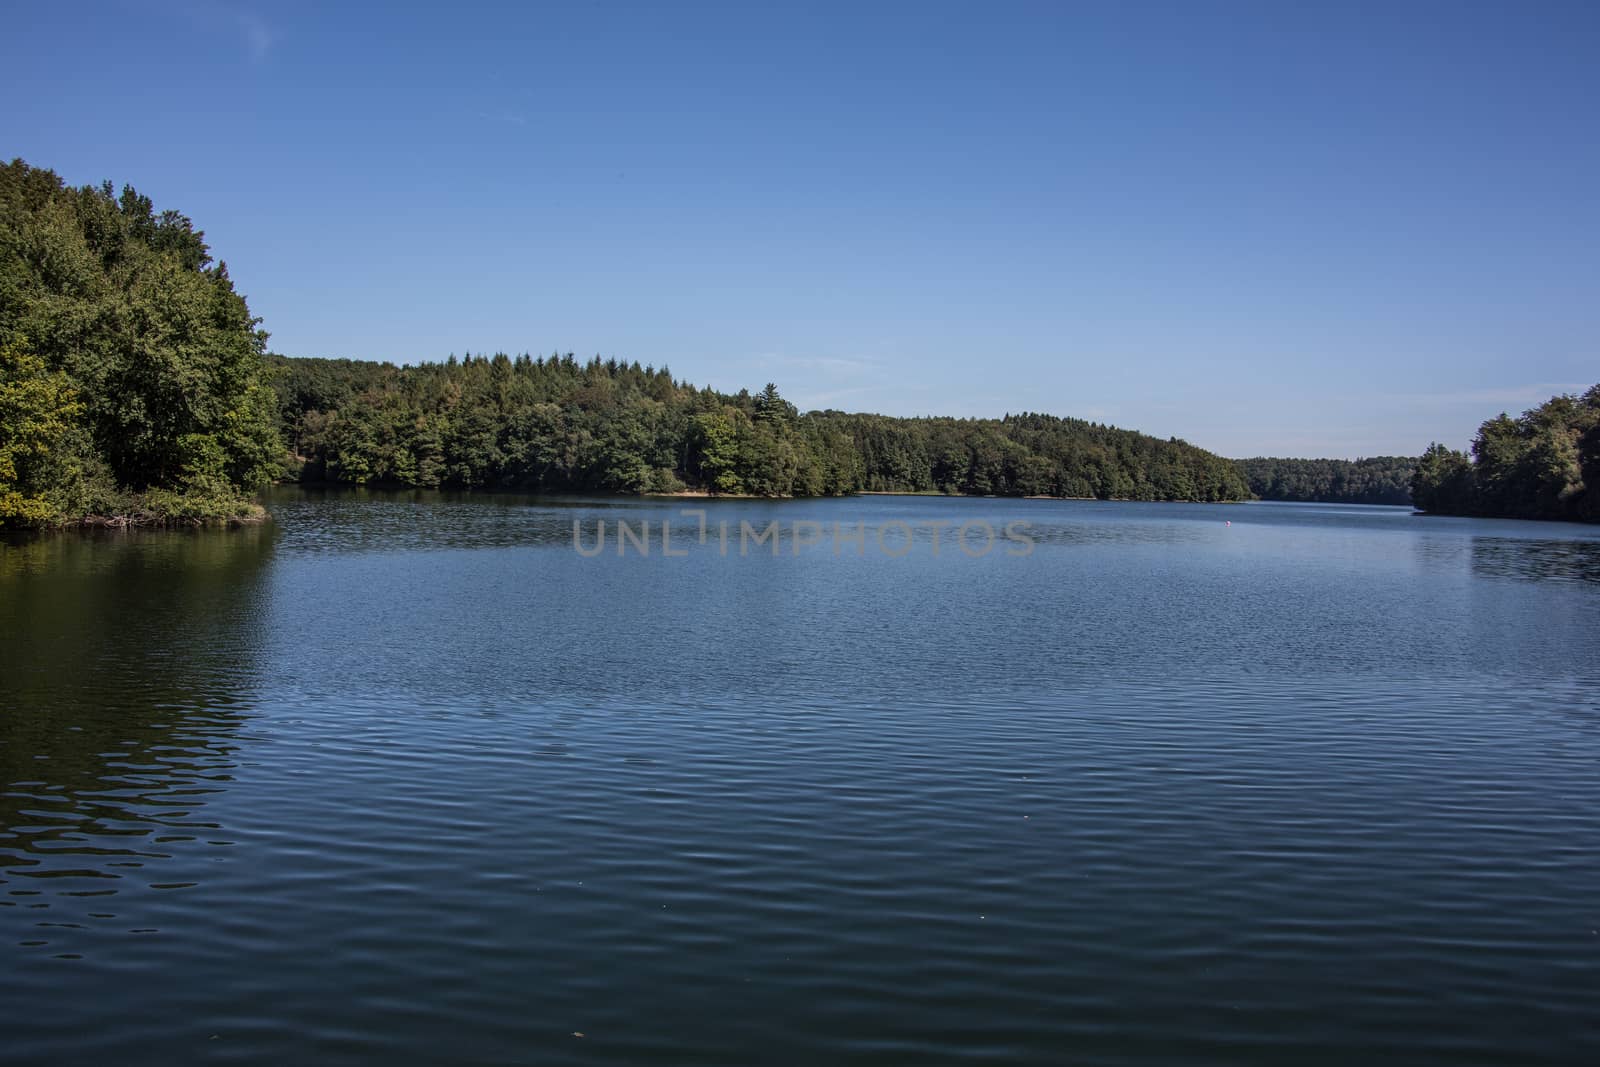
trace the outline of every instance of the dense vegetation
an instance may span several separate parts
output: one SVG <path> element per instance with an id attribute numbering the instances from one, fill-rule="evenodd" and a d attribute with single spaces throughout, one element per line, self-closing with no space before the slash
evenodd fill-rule
<path id="1" fill-rule="evenodd" d="M 1368 504 L 1409 505 L 1411 501 L 1411 480 L 1417 461 L 1408 457 L 1381 456 L 1355 460 L 1321 459 L 1255 458 L 1237 460 L 1236 464 L 1249 483 L 1251 493 L 1263 500 Z"/>
<path id="2" fill-rule="evenodd" d="M 263 363 L 264 337 L 221 263 L 213 265 L 202 233 L 176 211 L 155 212 L 151 201 L 127 186 L 116 196 L 110 186 L 69 188 L 53 173 L 17 161 L 0 167 L 0 525 L 51 525 L 97 515 L 128 521 L 188 521 L 240 517 L 257 510 L 247 498 L 278 471 L 281 453 L 274 398 Z"/>
<path id="3" fill-rule="evenodd" d="M 1230 462 L 1188 444 L 1074 419 L 1024 413 L 999 419 L 901 418 L 827 411 L 800 413 L 770 384 L 759 394 L 726 395 L 678 381 L 665 369 L 596 358 L 479 356 L 411 366 L 264 355 L 265 335 L 189 218 L 154 206 L 130 187 L 67 187 L 54 173 L 16 161 L 0 167 L 0 526 L 40 526 L 106 516 L 115 521 L 195 521 L 251 515 L 250 495 L 276 475 L 353 484 L 564 491 L 679 492 L 795 496 L 877 491 L 1209 501 L 1247 498 L 1414 504 L 1440 513 L 1600 521 L 1600 385 L 1581 396 L 1559 396 L 1515 419 L 1503 414 L 1482 424 L 1468 455 L 1435 444 L 1418 460 L 1381 456 L 1357 461 L 1259 458 Z"/>
<path id="4" fill-rule="evenodd" d="M 258 322 L 188 217 L 155 207 L 130 187 L 68 187 L 53 173 L 16 161 L 0 168 L 0 525 L 40 526 L 108 517 L 115 521 L 197 521 L 248 515 L 250 494 L 279 475 L 363 485 L 628 492 L 704 491 L 772 497 L 883 491 L 1087 497 L 1146 500 L 1236 500 L 1249 496 L 1245 480 L 1230 462 L 1192 446 L 1079 420 L 1026 413 L 1001 419 L 897 418 L 826 411 L 802 414 L 769 384 L 761 393 L 722 394 L 676 381 L 668 371 L 614 360 L 480 356 L 412 366 L 267 356 Z"/>
<path id="5" fill-rule="evenodd" d="M 677 382 L 667 370 L 611 360 L 578 361 L 571 355 L 536 358 L 499 354 L 402 367 L 380 363 L 274 357 L 284 430 L 301 478 L 358 484 L 568 491 L 671 492 L 692 488 L 722 493 L 778 496 L 880 491 L 1088 497 L 1143 500 L 1234 500 L 1247 498 L 1249 489 L 1233 463 L 1187 444 L 1072 419 L 1025 413 L 1000 419 L 902 418 L 825 411 L 801 414 L 770 384 L 759 394 L 727 395 Z"/>
<path id="6" fill-rule="evenodd" d="M 1560 395 L 1514 419 L 1504 413 L 1482 424 L 1467 455 L 1434 443 L 1419 460 L 1411 488 L 1416 506 L 1424 511 L 1448 514 L 1600 522 L 1600 384 L 1581 395 Z"/>

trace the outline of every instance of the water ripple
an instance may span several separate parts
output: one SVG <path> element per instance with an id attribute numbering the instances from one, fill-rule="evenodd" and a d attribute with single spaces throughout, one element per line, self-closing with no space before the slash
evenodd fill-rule
<path id="1" fill-rule="evenodd" d="M 279 526 L 237 540 L 181 535 L 45 543 L 0 566 L 0 948 L 9 1055 L 21 1062 L 101 1059 L 329 1063 L 1244 1062 L 1569 1063 L 1599 1055 L 1600 594 L 1586 568 L 1592 541 L 1369 509 L 1147 508 L 1027 502 L 892 500 L 733 505 L 747 515 L 1033 515 L 1044 534 L 1026 560 L 790 558 L 579 561 L 547 533 L 587 504 L 305 499 L 279 512 Z M 624 515 L 676 505 L 621 501 Z"/>

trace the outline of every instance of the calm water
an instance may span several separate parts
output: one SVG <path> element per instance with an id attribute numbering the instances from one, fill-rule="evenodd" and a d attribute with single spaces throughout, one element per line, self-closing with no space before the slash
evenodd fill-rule
<path id="1" fill-rule="evenodd" d="M 58 537 L 0 545 L 0 1000 L 6 1062 L 495 1063 L 1332 1063 L 1582 1063 L 1600 1058 L 1600 529 L 1417 517 L 1402 509 L 1277 505 L 1229 507 L 898 498 L 709 505 L 736 528 L 727 557 L 670 503 L 282 493 L 273 526 L 237 532 Z M 738 522 L 916 524 L 903 557 L 822 546 L 737 555 Z M 1032 523 L 1032 554 L 932 552 L 933 520 Z M 652 520 L 652 556 L 575 553 L 571 524 Z M 660 557 L 660 518 L 673 518 L 680 557 Z"/>

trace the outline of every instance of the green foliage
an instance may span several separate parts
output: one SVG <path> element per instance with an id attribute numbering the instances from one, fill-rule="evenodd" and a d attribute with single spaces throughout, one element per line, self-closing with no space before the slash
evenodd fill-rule
<path id="1" fill-rule="evenodd" d="M 226 471 L 227 457 L 215 436 L 203 434 L 188 434 L 179 439 L 178 451 L 182 459 L 181 473 L 176 483 L 183 490 L 208 495 L 226 494 L 231 487 Z"/>
<path id="2" fill-rule="evenodd" d="M 896 419 L 828 411 L 802 414 L 770 383 L 758 394 L 723 395 L 673 380 L 669 371 L 614 360 L 480 356 L 412 367 L 334 360 L 294 360 L 264 356 L 265 335 L 191 221 L 128 188 L 67 188 L 55 174 L 15 161 L 0 169 L 0 343 L 34 337 L 32 352 L 13 349 L 6 362 L 2 523 L 70 521 L 94 513 L 184 521 L 242 515 L 245 495 L 285 468 L 301 478 L 359 484 L 561 491 L 678 492 L 686 488 L 766 496 L 811 496 L 867 490 L 1142 499 L 1241 500 L 1249 490 L 1233 464 L 1191 446 L 1073 419 L 1026 414 L 998 420 Z"/>
<path id="3" fill-rule="evenodd" d="M 774 383 L 769 382 L 753 399 L 754 418 L 758 421 L 770 424 L 785 424 L 794 422 L 798 415 L 798 411 L 793 405 L 782 399 Z"/>
<path id="4" fill-rule="evenodd" d="M 1248 481 L 1253 495 L 1264 500 L 1404 505 L 1411 503 L 1411 480 L 1417 460 L 1405 457 L 1382 456 L 1355 460 L 1267 458 L 1259 457 L 1234 461 Z"/>
<path id="5" fill-rule="evenodd" d="M 645 492 L 657 494 L 673 494 L 683 492 L 687 487 L 670 468 L 662 467 L 652 471 Z"/>
<path id="6" fill-rule="evenodd" d="M 770 384 L 758 394 L 723 395 L 675 381 L 669 371 L 611 360 L 580 363 L 570 354 L 540 358 L 479 355 L 414 366 L 271 357 L 285 434 L 302 478 L 360 484 L 566 491 L 675 492 L 687 487 L 724 494 L 810 496 L 879 491 L 1071 496 L 1152 500 L 1239 500 L 1249 489 L 1233 463 L 1189 445 L 1072 419 L 1020 414 L 1000 420 L 904 419 L 826 411 L 801 414 Z"/>
<path id="7" fill-rule="evenodd" d="M 741 422 L 745 421 L 741 412 L 731 408 L 692 416 L 687 452 L 693 471 L 707 488 L 724 493 L 743 493 L 746 487 L 739 473 L 744 454 L 739 445 Z"/>
<path id="8" fill-rule="evenodd" d="M 1566 395 L 1556 397 L 1514 419 L 1504 413 L 1481 424 L 1472 446 L 1470 457 L 1435 444 L 1421 457 L 1413 483 L 1413 500 L 1424 511 L 1452 514 L 1600 522 L 1600 388 L 1599 384 L 1580 396 Z"/>
<path id="9" fill-rule="evenodd" d="M 1471 463 L 1466 455 L 1433 442 L 1419 459 L 1412 478 L 1411 495 L 1414 506 L 1423 511 L 1451 514 L 1465 514 L 1471 511 L 1474 489 Z"/>
<path id="10" fill-rule="evenodd" d="M 26 352 L 17 341 L 0 345 L 0 525 L 42 526 L 57 522 L 82 498 L 83 474 L 69 447 L 76 420 L 84 410 L 64 373 L 47 371 L 42 360 Z"/>
<path id="11" fill-rule="evenodd" d="M 232 492 L 210 493 L 153 489 L 138 495 L 117 511 L 118 521 L 130 524 L 172 524 L 195 525 L 220 522 L 240 522 L 259 518 L 264 512 L 260 506 Z"/>
<path id="12" fill-rule="evenodd" d="M 16 160 L 0 168 L 0 343 L 32 342 L 32 352 L 77 398 L 62 436 L 87 490 L 80 500 L 58 499 L 46 522 L 73 520 L 100 502 L 126 502 L 126 494 L 161 490 L 235 499 L 260 487 L 278 471 L 277 398 L 265 378 L 262 356 L 265 338 L 221 263 L 213 265 L 202 234 L 177 211 L 155 212 L 149 199 L 128 188 L 115 196 L 111 186 L 69 188 L 53 173 Z"/>

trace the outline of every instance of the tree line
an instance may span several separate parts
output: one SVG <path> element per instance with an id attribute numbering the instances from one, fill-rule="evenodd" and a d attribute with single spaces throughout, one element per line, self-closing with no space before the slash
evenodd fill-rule
<path id="1" fill-rule="evenodd" d="M 190 521 L 244 517 L 260 510 L 247 499 L 282 468 L 276 399 L 263 360 L 265 337 L 221 262 L 213 264 L 203 233 L 176 211 L 161 211 L 130 186 L 116 194 L 110 184 L 69 189 L 55 173 L 16 160 L 0 167 L 0 527 L 50 525 L 96 515 L 153 521 Z"/>
<path id="2" fill-rule="evenodd" d="M 1482 423 L 1467 454 L 1434 442 L 1420 458 L 1412 481 L 1412 501 L 1423 511 L 1442 514 L 1594 522 L 1600 521 L 1600 384 L 1579 395 L 1559 395 L 1515 418 L 1503 413 Z"/>
<path id="3" fill-rule="evenodd" d="M 1406 505 L 1411 504 L 1411 480 L 1417 461 L 1410 457 L 1381 456 L 1354 460 L 1274 458 L 1260 457 L 1236 460 L 1236 464 L 1248 482 L 1253 495 L 1263 500 L 1365 504 Z"/>
<path id="4" fill-rule="evenodd" d="M 1009 415 L 1001 419 L 903 418 L 829 411 L 799 412 L 770 382 L 761 392 L 727 394 L 677 381 L 668 369 L 597 357 L 581 362 L 571 353 L 538 357 L 500 353 L 412 365 L 271 356 L 294 473 L 303 480 L 369 485 L 632 493 L 693 491 L 764 496 L 815 496 L 871 491 L 1147 500 L 1241 500 L 1249 488 L 1233 463 L 1191 445 L 1080 420 L 1039 414 Z"/>
<path id="5" fill-rule="evenodd" d="M 260 513 L 249 497 L 271 480 L 285 476 L 361 485 L 635 493 L 695 491 L 777 497 L 880 491 L 1205 501 L 1245 499 L 1250 489 L 1233 463 L 1190 445 L 1076 419 L 1026 413 L 998 419 L 898 418 L 831 411 L 800 412 L 770 384 L 759 392 L 722 393 L 677 380 L 667 369 L 596 358 L 479 355 L 413 366 L 267 355 L 261 326 L 189 217 L 156 207 L 131 187 L 69 187 L 53 172 L 15 160 L 0 168 L 0 526 L 43 526 L 109 516 L 118 521 L 202 521 Z"/>
<path id="6" fill-rule="evenodd" d="M 1596 394 L 1557 398 L 1515 420 L 1503 415 L 1484 424 L 1469 456 L 1435 446 L 1420 462 L 1397 456 L 1358 460 L 1224 459 L 1189 444 L 1077 419 L 1025 412 L 997 419 L 903 418 L 825 410 L 801 413 L 771 384 L 759 392 L 724 393 L 678 380 L 666 369 L 600 357 L 473 355 L 414 365 L 270 356 L 259 323 L 191 220 L 125 187 L 69 187 L 54 173 L 17 160 L 0 167 L 0 525 L 49 525 L 99 515 L 151 521 L 195 521 L 248 515 L 251 495 L 276 477 L 362 485 L 632 493 L 704 492 L 775 497 L 887 492 L 1197 501 L 1264 499 L 1404 503 L 1411 494 L 1425 510 L 1527 517 L 1593 518 Z"/>

